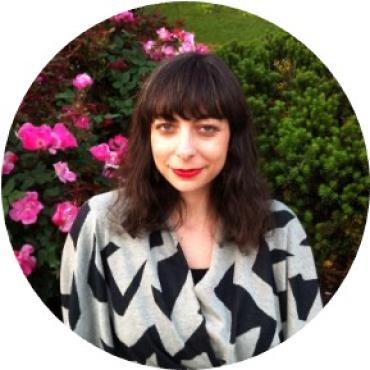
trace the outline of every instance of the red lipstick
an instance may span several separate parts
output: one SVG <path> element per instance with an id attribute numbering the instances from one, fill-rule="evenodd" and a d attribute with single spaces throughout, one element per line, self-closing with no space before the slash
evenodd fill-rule
<path id="1" fill-rule="evenodd" d="M 202 170 L 201 168 L 199 169 L 191 169 L 187 170 L 181 169 L 173 169 L 174 173 L 178 176 L 184 178 L 190 178 L 195 176 L 199 174 Z"/>

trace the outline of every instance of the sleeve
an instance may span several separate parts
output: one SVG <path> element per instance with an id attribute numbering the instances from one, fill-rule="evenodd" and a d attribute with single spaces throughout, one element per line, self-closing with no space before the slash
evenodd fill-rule
<path id="1" fill-rule="evenodd" d="M 96 218 L 87 201 L 80 209 L 69 234 L 67 236 L 62 255 L 60 275 L 60 284 L 62 307 L 62 315 L 64 323 L 72 330 L 86 340 L 95 345 L 101 348 L 112 345 L 112 338 L 110 322 L 110 318 L 103 264 L 97 240 L 99 241 Z"/>
<path id="2" fill-rule="evenodd" d="M 288 338 L 298 331 L 322 309 L 322 301 L 313 253 L 307 239 L 307 236 L 298 218 L 292 212 L 292 218 L 287 225 L 286 236 L 286 248 L 287 252 L 286 265 L 286 280 L 285 284 L 286 290 L 283 294 L 285 301 L 285 323 L 283 323 L 283 337 Z"/>

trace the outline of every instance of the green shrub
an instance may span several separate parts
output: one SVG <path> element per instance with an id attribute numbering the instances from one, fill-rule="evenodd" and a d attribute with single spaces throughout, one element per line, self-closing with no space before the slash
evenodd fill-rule
<path id="1" fill-rule="evenodd" d="M 333 284 L 337 287 L 348 270 L 360 243 L 366 219 L 370 181 L 369 180 L 366 150 L 360 128 L 350 104 L 344 93 L 333 76 L 314 54 L 294 38 L 288 35 L 266 37 L 263 42 L 244 44 L 233 42 L 221 48 L 218 53 L 236 74 L 251 106 L 256 122 L 258 143 L 262 159 L 261 165 L 275 197 L 285 202 L 296 212 L 303 223 L 313 247 L 320 274 L 325 287 L 331 282 L 331 274 L 340 273 Z"/>

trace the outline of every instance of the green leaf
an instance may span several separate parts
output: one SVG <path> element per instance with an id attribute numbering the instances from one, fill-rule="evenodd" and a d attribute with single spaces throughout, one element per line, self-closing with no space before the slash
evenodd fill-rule
<path id="1" fill-rule="evenodd" d="M 10 195 L 9 193 L 8 200 L 10 204 L 22 198 L 25 194 L 25 192 L 23 191 L 14 190 Z"/>
<path id="2" fill-rule="evenodd" d="M 12 176 L 11 178 L 9 178 L 5 185 L 2 189 L 3 196 L 6 196 L 10 194 L 13 190 L 15 186 L 15 180 Z"/>
<path id="3" fill-rule="evenodd" d="M 2 202 L 3 200 L 3 210 L 5 215 L 7 215 L 9 211 L 9 202 L 8 198 L 4 197 L 3 196 Z"/>
<path id="4" fill-rule="evenodd" d="M 26 178 L 23 182 L 20 187 L 20 189 L 25 191 L 26 190 L 30 189 L 30 187 L 32 187 L 35 183 L 35 179 L 32 177 L 30 176 Z"/>
<path id="5" fill-rule="evenodd" d="M 47 188 L 43 193 L 44 198 L 56 197 L 57 196 L 61 194 L 62 190 L 60 187 L 50 187 L 52 188 Z"/>

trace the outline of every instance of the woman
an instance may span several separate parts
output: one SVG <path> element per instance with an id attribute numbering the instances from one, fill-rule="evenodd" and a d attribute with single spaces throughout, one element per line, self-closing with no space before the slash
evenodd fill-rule
<path id="1" fill-rule="evenodd" d="M 214 55 L 189 53 L 180 55 L 160 65 L 145 83 L 137 100 L 129 135 L 129 149 L 121 168 L 119 190 L 95 196 L 82 206 L 64 248 L 61 273 L 61 286 L 64 321 L 78 334 L 97 346 L 113 354 L 138 363 L 166 368 L 187 369 L 209 368 L 243 360 L 272 348 L 296 332 L 319 311 L 322 305 L 312 253 L 301 225 L 292 211 L 281 202 L 270 200 L 263 181 L 258 173 L 251 115 L 239 84 L 228 68 Z"/>

